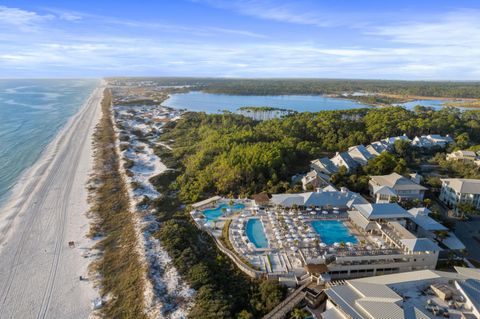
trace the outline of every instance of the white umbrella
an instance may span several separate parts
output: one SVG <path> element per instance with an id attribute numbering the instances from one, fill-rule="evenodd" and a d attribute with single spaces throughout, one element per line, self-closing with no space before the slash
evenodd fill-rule
<path id="1" fill-rule="evenodd" d="M 328 211 L 322 211 L 322 214 L 327 215 L 328 213 Z"/>
<path id="2" fill-rule="evenodd" d="M 340 212 L 338 210 L 334 210 L 333 212 L 334 214 L 338 214 Z"/>
<path id="3" fill-rule="evenodd" d="M 288 242 L 293 242 L 293 239 L 292 238 L 288 238 L 287 241 Z"/>
<path id="4" fill-rule="evenodd" d="M 316 215 L 316 212 L 315 211 L 311 211 L 310 214 L 312 215 Z"/>
<path id="5" fill-rule="evenodd" d="M 328 246 L 323 242 L 322 242 L 318 245 L 320 245 L 320 247 L 324 248 Z"/>
<path id="6" fill-rule="evenodd" d="M 336 242 L 332 245 L 335 247 L 339 247 L 341 245 L 337 242 Z"/>

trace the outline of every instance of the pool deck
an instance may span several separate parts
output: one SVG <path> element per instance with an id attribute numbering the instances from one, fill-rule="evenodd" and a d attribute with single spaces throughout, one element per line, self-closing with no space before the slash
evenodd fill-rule
<path id="1" fill-rule="evenodd" d="M 379 244 L 372 236 L 364 234 L 349 221 L 346 211 L 313 211 L 309 209 L 301 211 L 275 208 L 261 209 L 249 200 L 235 200 L 236 204 L 240 203 L 244 204 L 245 208 L 220 217 L 212 224 L 206 223 L 201 211 L 192 211 L 191 214 L 198 227 L 210 233 L 219 242 L 226 239 L 222 237 L 226 230 L 228 234 L 229 250 L 242 261 L 241 269 L 245 267 L 251 268 L 248 274 L 262 272 L 268 276 L 291 276 L 299 278 L 306 274 L 304 267 L 309 261 L 317 261 L 332 253 L 341 256 L 369 254 L 377 253 L 374 248 Z M 311 222 L 319 220 L 341 220 L 350 234 L 356 237 L 358 243 L 345 245 L 338 243 L 330 245 L 323 243 L 320 235 L 314 231 Z M 268 248 L 258 248 L 250 240 L 246 232 L 246 224 L 252 218 L 259 219 L 262 223 L 263 229 L 268 242 Z M 222 199 L 216 203 L 215 207 L 231 201 L 227 199 Z M 225 229 L 228 220 L 229 229 Z M 384 249 L 386 254 L 388 249 Z"/>

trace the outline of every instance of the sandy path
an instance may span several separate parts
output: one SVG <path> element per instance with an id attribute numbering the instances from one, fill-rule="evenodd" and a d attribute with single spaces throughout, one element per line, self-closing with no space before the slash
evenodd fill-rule
<path id="1" fill-rule="evenodd" d="M 45 151 L 37 163 L 24 174 L 13 191 L 14 195 L 0 212 L 0 318 L 85 318 L 89 317 L 91 300 L 95 297 L 95 291 L 88 281 L 79 281 L 79 275 L 86 275 L 88 265 L 92 260 L 81 257 L 93 243 L 85 237 L 89 227 L 89 221 L 85 215 L 88 210 L 86 184 L 92 169 L 92 135 L 101 113 L 100 103 L 103 89 L 98 87 L 77 114 L 71 118 Z M 76 248 L 68 248 L 68 241 L 75 241 Z"/>

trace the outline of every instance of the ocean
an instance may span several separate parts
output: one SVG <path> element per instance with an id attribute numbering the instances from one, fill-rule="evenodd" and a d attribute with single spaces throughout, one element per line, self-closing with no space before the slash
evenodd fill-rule
<path id="1" fill-rule="evenodd" d="M 5 201 L 13 187 L 23 171 L 35 163 L 47 145 L 51 142 L 58 132 L 71 116 L 75 114 L 87 99 L 95 87 L 99 85 L 100 80 L 89 79 L 21 80 L 6 80 L 0 80 L 0 208 Z"/>

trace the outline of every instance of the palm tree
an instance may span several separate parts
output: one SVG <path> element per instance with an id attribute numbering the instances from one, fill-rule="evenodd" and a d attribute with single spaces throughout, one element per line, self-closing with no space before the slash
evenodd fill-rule
<path id="1" fill-rule="evenodd" d="M 444 242 L 442 241 L 449 236 L 448 231 L 444 230 L 439 230 L 441 231 L 436 231 L 434 232 L 437 240 L 440 242 Z"/>
<path id="2" fill-rule="evenodd" d="M 308 316 L 308 312 L 302 309 L 296 308 L 294 308 L 291 314 L 292 318 L 297 319 L 302 319 Z"/>

